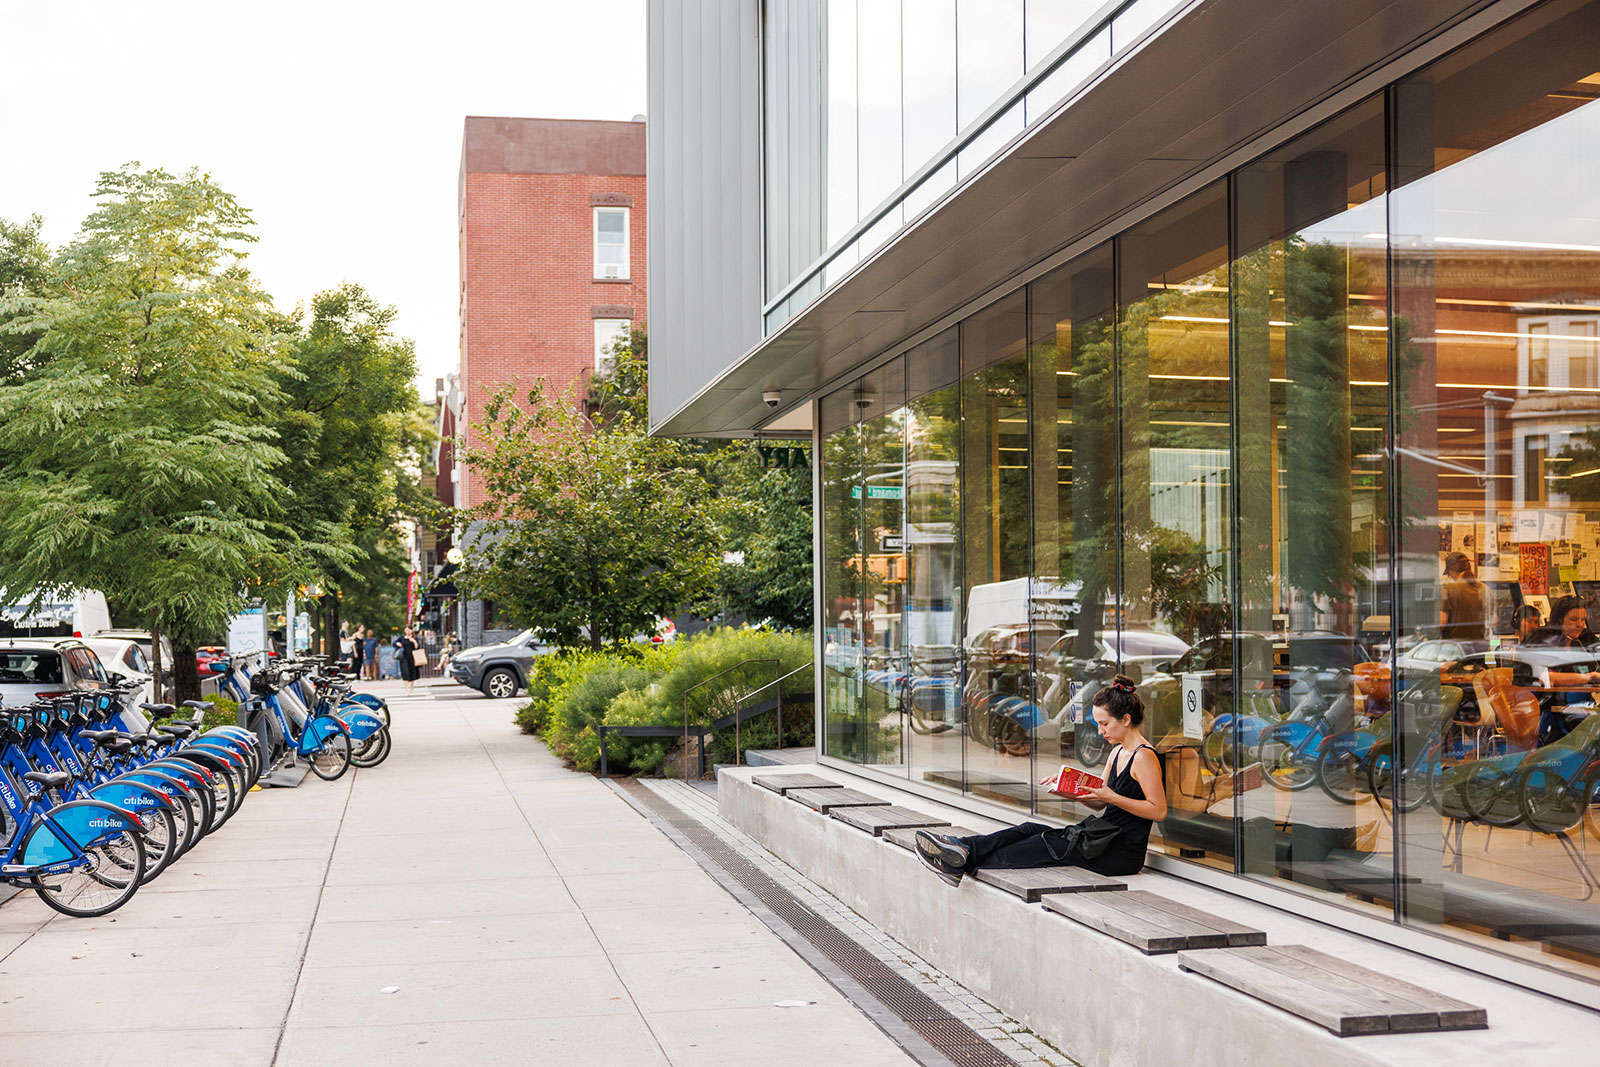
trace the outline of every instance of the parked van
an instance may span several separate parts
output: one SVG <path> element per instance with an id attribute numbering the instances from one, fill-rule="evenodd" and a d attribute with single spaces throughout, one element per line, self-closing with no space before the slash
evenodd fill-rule
<path id="1" fill-rule="evenodd" d="M 28 596 L 13 597 L 0 589 L 0 637 L 86 637 L 110 628 L 111 624 L 107 603 L 103 594 L 94 590 L 81 590 L 68 597 L 47 597 L 36 603 Z"/>

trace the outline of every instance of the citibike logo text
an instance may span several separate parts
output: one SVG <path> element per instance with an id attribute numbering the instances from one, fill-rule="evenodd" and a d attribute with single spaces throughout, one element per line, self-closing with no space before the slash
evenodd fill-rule
<path id="1" fill-rule="evenodd" d="M 121 820 L 117 820 L 103 817 L 89 820 L 88 827 L 96 829 L 121 829 L 124 825 Z"/>

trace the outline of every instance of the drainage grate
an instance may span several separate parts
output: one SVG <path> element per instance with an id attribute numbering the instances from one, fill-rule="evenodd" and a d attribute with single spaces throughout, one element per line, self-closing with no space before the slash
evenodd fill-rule
<path id="1" fill-rule="evenodd" d="M 645 807 L 680 833 L 795 932 L 835 964 L 946 1059 L 959 1067 L 1017 1067 L 1016 1063 L 906 979 L 901 977 L 826 919 L 805 907 L 800 901 L 699 823 L 644 787 L 629 779 L 612 780 L 638 806 Z"/>

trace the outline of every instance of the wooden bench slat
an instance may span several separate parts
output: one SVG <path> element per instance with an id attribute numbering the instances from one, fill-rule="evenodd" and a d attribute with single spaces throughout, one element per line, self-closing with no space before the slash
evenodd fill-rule
<path id="1" fill-rule="evenodd" d="M 831 817 L 876 836 L 881 835 L 886 829 L 945 827 L 949 825 L 946 820 L 907 808 L 891 805 L 889 806 L 845 807 L 831 811 Z"/>
<path id="2" fill-rule="evenodd" d="M 1439 1016 L 1439 1029 L 1479 1029 L 1487 1027 L 1487 1013 L 1485 1009 L 1398 978 L 1390 974 L 1365 967 L 1307 946 L 1288 945 L 1276 947 L 1277 954 L 1300 960 L 1365 987 L 1384 991 L 1416 1003 Z"/>
<path id="3" fill-rule="evenodd" d="M 1195 927 L 1215 932 L 1223 936 L 1225 943 L 1217 945 L 1191 943 L 1188 948 L 1217 947 L 1238 947 L 1264 945 L 1268 942 L 1264 932 L 1181 903 L 1155 893 L 1143 891 L 1131 891 L 1128 896 L 1139 901 L 1142 905 L 1165 912 Z"/>
<path id="4" fill-rule="evenodd" d="M 1316 982 L 1287 974 L 1244 954 L 1262 951 L 1258 948 L 1183 950 L 1177 955 L 1180 969 L 1207 976 L 1242 993 L 1306 1019 L 1340 1036 L 1388 1032 L 1390 1028 L 1387 1012 L 1367 999 L 1332 993 Z"/>
<path id="5" fill-rule="evenodd" d="M 1006 869 L 983 868 L 977 871 L 976 876 L 980 881 L 1020 897 L 1030 903 L 1038 902 L 1044 894 L 1093 892 L 1126 890 L 1126 884 L 1080 867 L 1066 866 L 1039 867 L 1038 868 Z"/>
<path id="6" fill-rule="evenodd" d="M 882 837 L 891 843 L 910 850 L 915 848 L 915 838 L 916 828 L 887 828 L 882 832 Z M 968 837 L 977 836 L 982 832 L 965 827 L 946 825 L 937 827 L 937 832 L 958 837 Z"/>
<path id="7" fill-rule="evenodd" d="M 837 788 L 799 789 L 789 790 L 785 795 L 790 799 L 809 807 L 824 814 L 830 813 L 834 808 L 850 806 L 888 806 L 889 802 L 874 796 L 846 788 Z"/>
<path id="8" fill-rule="evenodd" d="M 804 773 L 757 775 L 751 779 L 755 785 L 783 794 L 790 790 L 799 789 L 828 788 L 842 788 L 841 784 L 813 774 Z"/>
<path id="9" fill-rule="evenodd" d="M 1273 946 L 1231 950 L 1283 976 L 1315 985 L 1326 995 L 1335 994 L 1354 1002 L 1364 1002 L 1387 1019 L 1386 1029 L 1392 1032 L 1418 1032 L 1438 1030 L 1440 1026 L 1439 1013 L 1415 997 L 1381 988 L 1370 980 L 1381 976 L 1365 968 L 1356 968 L 1360 977 L 1328 970 L 1312 959 L 1294 954 L 1293 949 L 1304 949 L 1304 946 L 1288 946 L 1289 951 Z"/>
<path id="10" fill-rule="evenodd" d="M 1120 904 L 1133 893 L 1121 893 L 1112 898 L 1090 894 L 1051 895 L 1042 902 L 1046 908 L 1126 943 L 1147 954 L 1174 952 L 1189 947 L 1189 932 L 1167 921 L 1164 913 L 1151 909 L 1125 909 Z M 1223 940 L 1222 935 L 1213 933 L 1214 939 Z"/>

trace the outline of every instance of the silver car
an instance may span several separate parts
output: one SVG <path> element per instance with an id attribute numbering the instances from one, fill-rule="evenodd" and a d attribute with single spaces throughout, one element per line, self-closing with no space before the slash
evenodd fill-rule
<path id="1" fill-rule="evenodd" d="M 106 688 L 111 683 L 96 653 L 81 640 L 73 638 L 10 638 L 0 641 L 0 701 L 6 706 L 15 707 L 67 694 L 77 690 Z"/>

